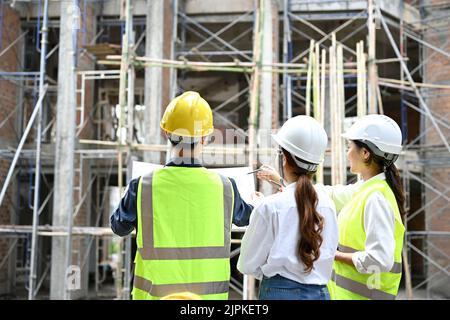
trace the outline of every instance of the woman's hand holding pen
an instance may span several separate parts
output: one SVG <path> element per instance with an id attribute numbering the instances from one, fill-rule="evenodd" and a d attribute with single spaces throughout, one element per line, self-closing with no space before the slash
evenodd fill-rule
<path id="1" fill-rule="evenodd" d="M 284 186 L 283 181 L 281 177 L 275 169 L 269 165 L 262 165 L 259 169 L 259 170 L 256 174 L 257 178 L 264 181 L 267 181 L 278 186 L 279 187 L 278 191 L 282 192 Z"/>
<path id="2" fill-rule="evenodd" d="M 257 178 L 262 180 L 269 181 L 271 181 L 270 180 L 279 182 L 281 178 L 277 171 L 272 167 L 269 165 L 262 165 L 260 168 L 260 172 L 259 170 L 256 174 Z"/>

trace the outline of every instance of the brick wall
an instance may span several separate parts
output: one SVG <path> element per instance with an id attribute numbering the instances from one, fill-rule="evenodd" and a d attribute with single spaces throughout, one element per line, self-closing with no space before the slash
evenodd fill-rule
<path id="1" fill-rule="evenodd" d="M 0 51 L 4 49 L 19 36 L 21 31 L 20 22 L 20 18 L 16 11 L 12 10 L 6 3 L 3 7 L 3 24 L 1 29 L 2 35 L 2 41 Z M 15 107 L 17 103 L 17 86 L 11 81 L 4 79 L 0 79 L 0 122 L 2 122 Z M 16 44 L 5 53 L 4 53 L 0 59 L 0 71 L 8 71 L 6 72 L 18 71 L 18 59 L 19 51 L 18 44 Z M 4 141 L 6 140 L 11 141 L 16 139 L 14 132 L 15 115 L 13 115 L 1 129 L 0 127 L 0 139 Z"/>
<path id="2" fill-rule="evenodd" d="M 2 35 L 2 42 L 0 48 L 0 52 L 4 49 L 20 35 L 21 29 L 21 25 L 20 18 L 17 12 L 9 7 L 9 5 L 3 4 L 3 21 L 1 29 Z M 0 124 L 4 121 L 9 114 L 13 111 L 17 104 L 17 86 L 11 81 L 0 79 Z M 13 114 L 0 130 L 0 148 L 11 146 L 15 147 L 17 144 L 17 139 L 15 131 L 16 114 Z M 18 71 L 19 47 L 17 43 L 0 58 L 0 71 Z M 11 183 L 5 198 L 0 208 L 0 224 L 10 224 L 11 220 L 13 204 L 13 186 Z M 8 292 L 9 289 L 7 281 L 8 277 L 8 263 L 6 263 L 0 271 L 0 295 Z M 11 161 L 7 159 L 0 158 L 0 186 L 3 187 L 4 183 Z M 4 237 L 0 237 L 0 262 L 6 255 L 9 248 L 10 240 Z"/>

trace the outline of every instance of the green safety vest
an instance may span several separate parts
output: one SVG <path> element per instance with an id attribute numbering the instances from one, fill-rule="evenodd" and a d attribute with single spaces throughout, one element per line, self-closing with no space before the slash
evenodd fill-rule
<path id="1" fill-rule="evenodd" d="M 234 202 L 234 192 L 229 179 L 204 168 L 172 167 L 164 167 L 140 178 L 138 186 L 137 217 L 137 251 L 135 259 L 134 285 L 132 294 L 134 299 L 155 300 L 172 293 L 191 292 L 199 295 L 204 299 L 228 299 L 230 268 L 231 225 Z"/>
<path id="2" fill-rule="evenodd" d="M 394 267 L 388 272 L 382 272 L 367 274 L 359 273 L 354 266 L 338 261 L 334 261 L 331 281 L 328 283 L 331 299 L 338 300 L 362 300 L 369 299 L 382 300 L 395 299 L 401 278 L 402 272 L 402 261 L 401 257 L 402 253 L 404 233 L 405 229 L 403 225 L 397 203 L 393 192 L 385 180 L 379 179 L 373 179 L 365 184 L 352 198 L 349 204 L 345 205 L 338 216 L 339 236 L 339 251 L 344 252 L 351 253 L 365 250 L 366 233 L 364 227 L 364 210 L 367 198 L 374 192 L 378 191 L 382 193 L 394 211 L 395 223 L 394 237 L 396 242 L 394 256 Z"/>

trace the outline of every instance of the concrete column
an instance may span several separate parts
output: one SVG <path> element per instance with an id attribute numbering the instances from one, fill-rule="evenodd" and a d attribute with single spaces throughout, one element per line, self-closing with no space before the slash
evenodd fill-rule
<path id="1" fill-rule="evenodd" d="M 278 125 L 278 76 L 268 72 L 263 72 L 261 76 L 260 106 L 259 125 L 259 144 L 260 148 L 269 148 L 273 143 L 270 135 L 273 127 L 277 129 Z M 271 0 L 263 0 L 263 29 L 262 52 L 262 64 L 271 64 L 278 61 L 278 8 L 277 1 Z M 263 164 L 268 164 L 277 168 L 275 153 L 273 156 L 267 155 L 259 155 L 258 159 Z M 273 193 L 273 186 L 267 182 L 263 182 L 261 186 L 260 191 L 267 195 Z"/>
<path id="2" fill-rule="evenodd" d="M 145 72 L 145 104 L 146 108 L 145 113 L 145 143 L 150 144 L 161 144 L 163 141 L 159 124 L 162 114 L 162 94 L 163 68 L 159 67 L 146 67 Z M 164 21 L 164 0 L 148 0 L 147 5 L 146 43 L 146 56 L 152 58 L 159 59 L 163 59 L 163 43 Z M 144 155 L 144 161 L 148 162 L 161 163 L 161 154 L 157 152 L 146 152 Z"/>
<path id="3" fill-rule="evenodd" d="M 71 216 L 74 212 L 73 199 L 74 173 L 75 116 L 76 106 L 76 100 L 75 83 L 76 83 L 74 58 L 75 46 L 72 35 L 73 35 L 74 17 L 76 13 L 71 2 L 61 2 L 60 17 L 61 24 L 60 29 L 58 79 L 58 92 L 56 126 L 55 169 L 54 185 L 55 189 L 53 199 L 53 218 L 52 222 L 53 226 L 67 226 Z M 51 283 L 50 294 L 50 299 L 63 299 L 65 291 L 66 269 L 66 265 L 68 260 L 66 246 L 67 237 L 52 237 Z"/>

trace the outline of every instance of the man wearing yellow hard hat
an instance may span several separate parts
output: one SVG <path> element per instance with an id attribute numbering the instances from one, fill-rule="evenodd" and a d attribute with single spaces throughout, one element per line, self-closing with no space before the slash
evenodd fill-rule
<path id="1" fill-rule="evenodd" d="M 120 236 L 127 235 L 136 229 L 137 252 L 135 259 L 135 269 L 133 299 L 153 300 L 176 293 L 187 292 L 197 294 L 203 299 L 227 299 L 229 290 L 231 229 L 232 222 L 239 226 L 248 225 L 250 214 L 253 207 L 242 200 L 233 179 L 222 176 L 203 167 L 199 158 L 207 138 L 213 131 L 213 118 L 210 106 L 197 92 L 188 91 L 172 100 L 166 109 L 160 124 L 172 146 L 171 151 L 172 158 L 163 168 L 131 181 L 127 191 L 111 218 L 111 227 L 114 233 Z"/>

